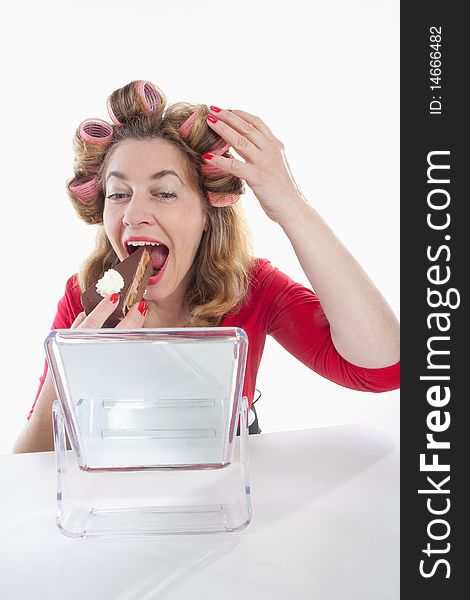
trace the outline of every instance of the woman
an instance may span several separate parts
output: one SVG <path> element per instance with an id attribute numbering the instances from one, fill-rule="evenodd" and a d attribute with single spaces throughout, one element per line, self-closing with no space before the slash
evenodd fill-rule
<path id="1" fill-rule="evenodd" d="M 81 293 L 144 242 L 151 253 L 154 272 L 141 303 L 134 305 L 118 326 L 124 328 L 200 326 L 241 326 L 249 336 L 249 348 L 243 393 L 252 405 L 257 373 L 267 333 L 273 336 L 286 349 L 313 370 L 339 384 L 357 390 L 380 392 L 399 387 L 399 326 L 395 316 L 375 286 L 300 191 L 290 171 L 282 144 L 261 119 L 243 111 L 178 103 L 167 108 L 164 94 L 151 82 L 137 81 L 115 91 L 108 99 L 108 110 L 114 125 L 96 119 L 83 121 L 74 135 L 75 177 L 67 184 L 67 192 L 80 217 L 88 223 L 98 224 L 96 247 L 79 272 L 68 279 L 52 328 L 100 328 L 117 306 L 115 297 L 106 298 L 86 317 L 80 299 Z M 237 201 L 243 190 L 243 180 L 250 186 L 268 217 L 283 228 L 314 291 L 294 282 L 266 260 L 251 257 L 247 228 Z M 51 405 L 56 393 L 46 363 L 41 383 L 25 427 L 15 445 L 14 452 L 52 450 Z M 228 151 L 231 146 L 244 160 L 236 160 Z"/>

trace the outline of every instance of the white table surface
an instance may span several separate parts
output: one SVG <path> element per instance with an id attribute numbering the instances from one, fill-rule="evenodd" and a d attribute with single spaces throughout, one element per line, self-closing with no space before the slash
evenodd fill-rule
<path id="1" fill-rule="evenodd" d="M 240 533 L 109 539 L 70 539 L 60 534 L 55 521 L 55 458 L 53 452 L 0 456 L 0 599 L 5 600 L 108 600 L 200 599 L 241 600 L 255 599 L 394 600 L 399 599 L 399 448 L 397 427 L 378 428 L 355 424 L 249 436 L 249 448 L 254 518 L 249 526 Z"/>

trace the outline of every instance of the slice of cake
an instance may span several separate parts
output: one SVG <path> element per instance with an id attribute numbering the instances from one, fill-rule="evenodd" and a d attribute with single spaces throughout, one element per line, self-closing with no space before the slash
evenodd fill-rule
<path id="1" fill-rule="evenodd" d="M 142 299 L 147 283 L 153 272 L 150 255 L 145 247 L 141 247 L 112 269 L 108 269 L 100 280 L 82 293 L 81 300 L 85 313 L 89 314 L 103 298 L 111 295 L 116 292 L 120 295 L 119 304 L 113 313 L 102 326 L 106 328 L 115 327 L 133 305 Z"/>

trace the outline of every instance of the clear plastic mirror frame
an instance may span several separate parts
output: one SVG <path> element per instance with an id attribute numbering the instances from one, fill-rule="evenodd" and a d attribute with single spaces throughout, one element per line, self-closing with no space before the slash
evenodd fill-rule
<path id="1" fill-rule="evenodd" d="M 59 398 L 53 405 L 53 427 L 57 466 L 57 524 L 64 534 L 73 537 L 104 537 L 188 533 L 228 532 L 243 529 L 251 520 L 251 493 L 248 474 L 248 401 L 242 394 L 248 342 L 245 332 L 238 328 L 179 328 L 126 330 L 106 329 L 53 330 L 45 341 L 46 354 Z M 65 430 L 73 450 L 67 452 Z M 235 435 L 240 419 L 240 436 Z"/>

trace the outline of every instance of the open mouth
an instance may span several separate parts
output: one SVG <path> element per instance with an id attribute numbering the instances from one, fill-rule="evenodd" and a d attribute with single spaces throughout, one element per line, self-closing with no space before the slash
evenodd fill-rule
<path id="1" fill-rule="evenodd" d="M 144 245 L 146 249 L 150 254 L 153 271 L 153 276 L 157 275 L 162 269 L 165 265 L 168 259 L 170 252 L 169 248 L 165 244 L 161 243 L 131 243 L 133 242 L 127 244 L 127 248 L 129 255 L 136 251 L 140 246 Z"/>

